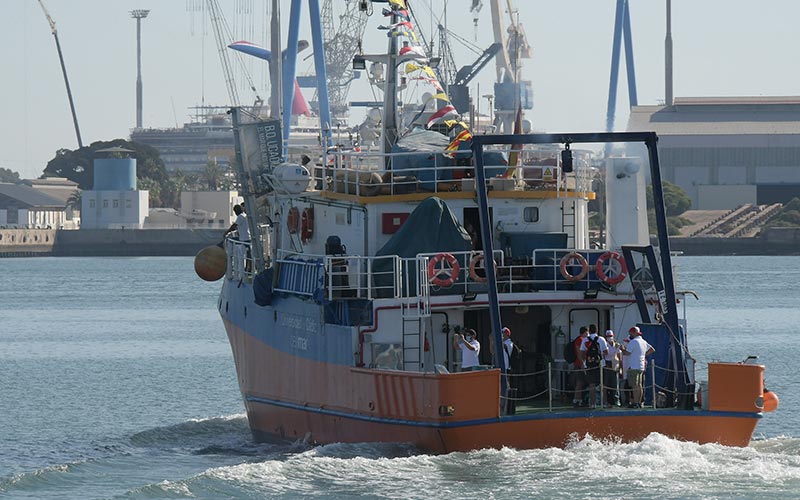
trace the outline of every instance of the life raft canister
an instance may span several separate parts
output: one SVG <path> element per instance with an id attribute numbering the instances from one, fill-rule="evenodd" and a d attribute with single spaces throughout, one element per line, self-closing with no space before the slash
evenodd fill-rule
<path id="1" fill-rule="evenodd" d="M 427 267 L 429 282 L 434 285 L 442 288 L 446 288 L 452 286 L 459 276 L 460 270 L 460 266 L 456 258 L 451 253 L 439 253 L 430 260 Z"/>
<path id="2" fill-rule="evenodd" d="M 302 244 L 308 241 L 313 237 L 314 231 L 314 210 L 312 207 L 308 207 L 303 210 L 301 218 L 301 227 L 300 232 Z"/>
<path id="3" fill-rule="evenodd" d="M 588 262 L 584 256 L 577 252 L 570 252 L 561 258 L 559 266 L 561 275 L 567 280 L 571 282 L 582 280 L 587 275 L 589 268 Z M 577 263 L 581 268 L 580 272 L 574 275 L 570 273 L 567 269 L 568 266 L 574 266 L 573 261 L 577 261 Z"/>
<path id="4" fill-rule="evenodd" d="M 617 284 L 623 281 L 627 275 L 627 267 L 624 258 L 618 252 L 612 251 L 607 251 L 599 257 L 595 264 L 595 272 L 599 280 L 611 285 Z"/>
<path id="5" fill-rule="evenodd" d="M 300 217 L 300 213 L 297 207 L 291 207 L 288 212 L 287 217 L 287 229 L 290 234 L 297 234 L 299 229 Z"/>

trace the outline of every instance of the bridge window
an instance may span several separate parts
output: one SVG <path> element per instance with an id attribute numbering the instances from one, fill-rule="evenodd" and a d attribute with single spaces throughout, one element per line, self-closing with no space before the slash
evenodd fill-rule
<path id="1" fill-rule="evenodd" d="M 533 223 L 539 221 L 539 207 L 525 207 L 523 215 L 524 217 L 524 221 L 528 223 Z"/>

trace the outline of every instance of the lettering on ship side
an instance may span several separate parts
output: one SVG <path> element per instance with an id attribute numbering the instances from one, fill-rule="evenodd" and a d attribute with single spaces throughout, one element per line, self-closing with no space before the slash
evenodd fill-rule
<path id="1" fill-rule="evenodd" d="M 299 350 L 306 351 L 308 347 L 308 339 L 305 337 L 301 337 L 293 334 L 290 338 L 290 346 L 295 349 Z"/>
<path id="2" fill-rule="evenodd" d="M 658 290 L 657 293 L 661 306 L 662 310 L 662 314 L 666 315 L 669 311 L 669 304 L 668 306 L 665 290 Z"/>
<path id="3" fill-rule="evenodd" d="M 319 333 L 319 329 L 320 325 L 316 319 L 305 316 L 285 312 L 280 314 L 278 324 L 281 327 L 304 332 L 315 334 Z"/>

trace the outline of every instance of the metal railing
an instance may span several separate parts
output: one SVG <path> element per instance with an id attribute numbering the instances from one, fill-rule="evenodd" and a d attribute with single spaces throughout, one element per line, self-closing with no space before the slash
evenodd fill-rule
<path id="1" fill-rule="evenodd" d="M 624 406 L 632 401 L 633 388 L 626 387 L 626 379 L 620 375 L 621 370 L 601 366 L 592 368 L 576 369 L 572 368 L 562 369 L 554 367 L 552 362 L 548 362 L 546 369 L 523 373 L 508 373 L 510 392 L 501 398 L 501 402 L 528 403 L 533 407 L 526 410 L 555 411 L 568 409 L 577 406 L 585 408 L 584 399 L 590 399 L 587 391 L 592 390 L 588 384 L 584 384 L 580 392 L 580 405 L 574 404 L 575 396 L 575 387 L 568 388 L 566 380 L 583 374 L 584 379 L 594 371 L 599 370 L 599 380 L 593 390 L 598 391 L 595 398 L 596 409 Z M 655 408 L 674 407 L 681 398 L 686 396 L 695 397 L 695 392 L 680 392 L 673 388 L 660 386 L 656 381 L 656 370 L 673 371 L 650 362 L 648 369 L 650 377 L 643 380 L 642 391 L 642 404 L 639 408 Z M 546 375 L 546 387 L 519 397 L 515 395 L 520 387 L 524 387 L 527 381 L 532 381 Z M 544 397 L 546 406 L 533 405 L 534 400 L 540 400 Z M 609 371 L 617 372 L 617 376 L 610 378 Z M 650 396 L 648 405 L 643 404 Z M 667 394 L 674 400 L 669 402 Z M 611 396 L 615 401 L 608 401 Z"/>
<path id="2" fill-rule="evenodd" d="M 475 188 L 474 168 L 471 164 L 471 151 L 449 151 L 418 151 L 386 154 L 368 151 L 331 151 L 325 157 L 326 164 L 312 167 L 312 181 L 316 189 L 360 196 L 394 195 L 421 192 L 429 193 L 463 191 L 473 192 Z M 525 164 L 527 155 L 533 154 L 532 150 L 521 150 L 522 166 L 509 167 L 506 161 L 511 149 L 497 149 L 490 152 L 498 154 L 498 158 L 490 159 L 486 165 L 488 188 L 499 191 L 522 191 L 541 190 L 556 191 L 560 197 L 570 191 L 584 194 L 591 191 L 592 170 L 579 164 L 573 173 L 563 175 L 558 165 L 535 165 Z M 419 157 L 424 155 L 427 161 L 420 164 Z M 393 164 L 392 168 L 386 168 L 387 162 Z M 498 159 L 501 153 L 504 159 Z"/>
<path id="3" fill-rule="evenodd" d="M 226 238 L 225 243 L 225 248 L 227 259 L 227 278 L 233 280 L 246 280 L 251 281 L 256 273 L 255 263 L 252 255 L 250 242 L 241 241 L 231 238 Z"/>

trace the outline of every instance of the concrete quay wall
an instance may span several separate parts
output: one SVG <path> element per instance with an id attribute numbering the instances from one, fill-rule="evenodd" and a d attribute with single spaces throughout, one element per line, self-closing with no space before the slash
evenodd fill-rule
<path id="1" fill-rule="evenodd" d="M 223 230 L 199 229 L 143 229 L 52 230 L 36 229 L 1 229 L 0 234 L 0 257 L 49 256 L 194 256 L 198 251 L 206 246 L 219 243 L 222 239 Z"/>
<path id="2" fill-rule="evenodd" d="M 18 257 L 29 256 L 49 255 L 53 253 L 53 249 L 55 244 L 57 230 L 51 229 L 0 229 L 0 256 Z"/>
<path id="3" fill-rule="evenodd" d="M 146 229 L 142 230 L 122 229 L 99 229 L 95 230 L 59 231 L 53 255 L 58 256 L 193 256 L 204 247 L 221 242 L 223 231 L 204 229 Z"/>

